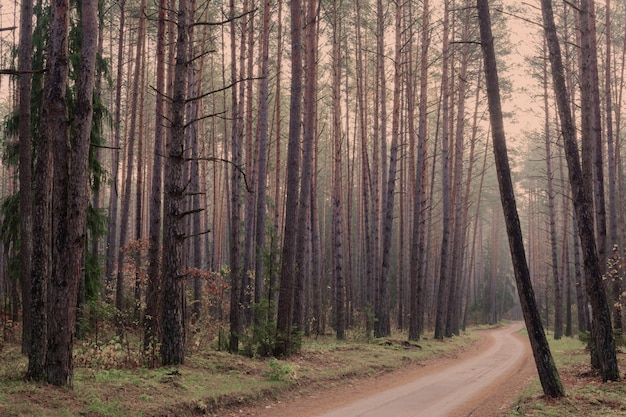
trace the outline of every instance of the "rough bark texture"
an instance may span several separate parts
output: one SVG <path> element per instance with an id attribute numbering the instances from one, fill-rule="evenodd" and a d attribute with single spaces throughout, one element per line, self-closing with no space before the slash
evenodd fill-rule
<path id="1" fill-rule="evenodd" d="M 560 48 L 555 27 L 551 0 L 541 0 L 544 28 L 549 51 L 554 88 L 557 102 L 565 148 L 565 154 L 568 166 L 570 185 L 572 189 L 574 207 L 583 256 L 585 275 L 585 284 L 592 310 L 592 338 L 599 355 L 600 363 L 600 370 L 604 381 L 610 380 L 615 381 L 620 379 L 611 324 L 610 312 L 605 291 L 602 280 L 602 274 L 594 237 L 594 230 L 593 209 L 589 190 L 585 188 L 575 137 L 575 127 L 572 119 L 563 72 Z"/>
<path id="2" fill-rule="evenodd" d="M 162 189 L 162 171 L 164 108 L 165 78 L 165 32 L 166 0 L 160 0 L 158 6 L 158 14 L 156 48 L 157 65 L 156 73 L 155 122 L 153 164 L 150 199 L 150 215 L 148 265 L 148 285 L 146 295 L 146 310 L 144 318 L 144 349 L 155 349 L 158 338 L 158 332 L 160 312 L 161 264 L 161 217 L 162 201 L 161 197 Z"/>
<path id="3" fill-rule="evenodd" d="M 182 229 L 183 212 L 182 205 L 185 188 L 183 181 L 185 116 L 184 112 L 185 108 L 188 58 L 188 0 L 179 0 L 177 28 L 176 57 L 174 73 L 174 91 L 172 103 L 172 116 L 167 148 L 165 191 L 163 278 L 163 293 L 164 298 L 162 343 L 160 352 L 163 365 L 175 365 L 184 363 L 185 327 L 185 307 L 184 274 L 182 262 L 182 251 L 184 236 Z"/>
<path id="4" fill-rule="evenodd" d="M 316 14 L 317 6 L 317 0 L 307 0 L 307 4 L 305 31 L 304 60 L 305 78 L 303 104 L 303 133 L 300 181 L 300 190 L 298 210 L 296 252 L 297 256 L 295 264 L 294 315 L 294 325 L 297 331 L 305 331 L 305 313 L 308 308 L 307 297 L 310 278 L 310 238 L 311 234 L 310 209 L 311 197 L 313 193 L 312 187 L 314 150 L 316 127 L 316 108 L 317 66 L 316 35 L 317 19 Z"/>
<path id="5" fill-rule="evenodd" d="M 508 161 L 500 99 L 499 85 L 493 41 L 491 30 L 491 20 L 489 11 L 488 0 L 478 0 L 478 13 L 480 24 L 481 45 L 483 50 L 484 66 L 493 143 L 497 174 L 514 272 L 521 304 L 533 352 L 544 394 L 553 397 L 560 397 L 565 394 L 545 336 L 536 304 L 525 254 L 521 230 L 515 200 Z"/>
<path id="6" fill-rule="evenodd" d="M 286 193 L 283 252 L 278 306 L 277 329 L 277 345 L 274 353 L 278 356 L 285 356 L 292 353 L 292 341 L 291 328 L 293 321 L 295 276 L 297 216 L 298 209 L 300 157 L 300 138 L 302 86 L 302 20 L 301 16 L 302 4 L 300 0 L 292 0 L 290 5 L 291 13 L 291 47 L 292 57 L 291 70 L 292 76 L 291 83 L 290 112 L 288 142 Z"/>
<path id="7" fill-rule="evenodd" d="M 81 60 L 77 84 L 76 105 L 73 122 L 74 140 L 71 149 L 68 180 L 68 199 L 65 217 L 67 234 L 60 266 L 50 283 L 48 300 L 50 305 L 47 364 L 47 381 L 56 385 L 65 385 L 72 386 L 73 378 L 73 349 L 76 326 L 76 310 L 78 287 L 85 269 L 86 231 L 86 213 L 89 199 L 88 164 L 93 111 L 93 94 L 95 82 L 95 67 L 98 33 L 97 0 L 83 0 L 81 8 L 81 27 L 82 31 Z"/>

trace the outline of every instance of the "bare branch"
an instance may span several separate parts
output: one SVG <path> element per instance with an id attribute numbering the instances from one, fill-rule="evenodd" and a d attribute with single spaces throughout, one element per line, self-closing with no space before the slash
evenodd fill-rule
<path id="1" fill-rule="evenodd" d="M 186 239 L 198 236 L 201 236 L 206 234 L 211 233 L 211 230 L 207 229 L 206 231 L 202 232 L 195 233 L 190 235 L 186 235 L 185 238 Z"/>
<path id="2" fill-rule="evenodd" d="M 194 158 L 185 158 L 185 161 L 202 161 L 217 162 L 221 162 L 232 165 L 236 169 L 237 169 L 243 178 L 246 189 L 249 193 L 253 192 L 248 183 L 245 171 L 240 167 L 236 165 L 231 161 L 223 158 L 213 157 L 198 157 Z"/>
<path id="3" fill-rule="evenodd" d="M 217 22 L 196 22 L 191 24 L 190 27 L 201 26 L 219 26 L 224 25 L 233 21 L 254 13 L 259 9 L 257 8 L 254 9 L 246 12 L 239 15 L 228 18 L 225 20 Z"/>
<path id="4" fill-rule="evenodd" d="M 195 119 L 186 123 L 184 127 L 185 128 L 186 128 L 192 124 L 201 120 L 203 120 L 209 118 L 216 117 L 226 113 L 226 111 L 221 111 L 223 112 L 220 112 L 203 116 Z"/>
<path id="5" fill-rule="evenodd" d="M 103 145 L 93 144 L 95 143 L 90 143 L 90 147 L 91 146 L 95 148 L 109 149 L 114 150 L 119 150 L 122 148 L 120 147 L 115 147 Z"/>
<path id="6" fill-rule="evenodd" d="M 46 72 L 46 70 L 45 69 L 35 70 L 20 70 L 22 71 L 11 69 L 0 69 L 0 75 L 14 75 L 35 74 L 42 74 Z"/>
<path id="7" fill-rule="evenodd" d="M 190 210 L 180 213 L 178 217 L 182 218 L 188 215 L 197 213 L 201 212 L 205 210 L 204 208 L 196 208 L 198 209 L 194 209 Z"/>
<path id="8" fill-rule="evenodd" d="M 213 90 L 195 97 L 189 98 L 186 101 L 186 103 L 204 98 L 210 95 L 224 91 L 229 89 L 235 85 L 241 82 L 248 81 L 252 81 L 262 79 L 259 77 L 252 77 L 248 78 L 243 78 L 236 81 L 232 83 L 215 90 Z"/>

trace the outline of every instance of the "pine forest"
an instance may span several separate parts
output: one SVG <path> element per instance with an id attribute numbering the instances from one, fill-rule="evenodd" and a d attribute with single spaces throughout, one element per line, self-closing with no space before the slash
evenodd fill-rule
<path id="1" fill-rule="evenodd" d="M 474 325 L 524 319 L 544 394 L 557 398 L 565 394 L 547 340 L 581 336 L 589 340 L 589 360 L 603 382 L 620 380 L 616 351 L 625 326 L 623 276 L 626 239 L 625 141 L 626 4 L 622 1 L 402 0 L 176 0 L 4 0 L 0 6 L 0 200 L 0 300 L 1 340 L 16 340 L 27 360 L 26 379 L 73 387 L 77 348 L 81 340 L 114 339 L 139 351 L 138 367 L 182 366 L 201 347 L 258 358 L 287 358 L 298 353 L 306 340 L 326 335 L 341 341 L 357 333 L 369 341 L 396 335 L 409 341 L 452 339 Z"/>

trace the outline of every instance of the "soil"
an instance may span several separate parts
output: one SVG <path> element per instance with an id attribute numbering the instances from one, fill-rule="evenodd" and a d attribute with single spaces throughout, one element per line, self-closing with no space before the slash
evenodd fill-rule
<path id="1" fill-rule="evenodd" d="M 403 385 L 420 378 L 440 372 L 444 369 L 472 358 L 494 345 L 495 341 L 491 335 L 495 330 L 481 330 L 479 340 L 470 348 L 451 358 L 437 358 L 418 364 L 411 365 L 374 378 L 346 379 L 324 387 L 314 386 L 302 386 L 299 390 L 289 392 L 278 398 L 264 401 L 255 405 L 222 411 L 224 416 L 287 417 L 310 417 L 319 415 L 381 392 Z M 472 399 L 450 414 L 452 416 L 493 417 L 506 415 L 522 391 L 537 374 L 527 337 L 516 333 L 515 337 L 523 340 L 523 352 L 522 357 L 515 367 L 503 375 L 495 382 L 475 395 Z"/>

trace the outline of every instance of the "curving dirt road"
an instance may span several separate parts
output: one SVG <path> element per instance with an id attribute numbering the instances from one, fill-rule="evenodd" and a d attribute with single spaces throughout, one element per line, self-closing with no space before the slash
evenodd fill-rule
<path id="1" fill-rule="evenodd" d="M 524 326 L 519 322 L 490 332 L 489 337 L 493 339 L 486 350 L 473 357 L 440 369 L 437 373 L 418 378 L 409 383 L 357 401 L 332 411 L 319 415 L 321 417 L 431 417 L 444 417 L 452 415 L 476 415 L 470 410 L 466 413 L 464 409 L 492 385 L 497 383 L 513 371 L 517 371 L 528 357 L 528 342 L 524 342 L 514 335 Z"/>
<path id="2" fill-rule="evenodd" d="M 456 357 L 430 360 L 423 365 L 413 366 L 372 379 L 362 380 L 318 392 L 308 392 L 253 407 L 245 407 L 227 415 L 265 417 L 385 417 L 389 416 L 466 417 L 492 417 L 503 416 L 527 384 L 537 375 L 528 339 L 517 332 L 525 326 L 521 321 L 501 328 L 479 331 L 481 338 L 472 348 Z"/>

